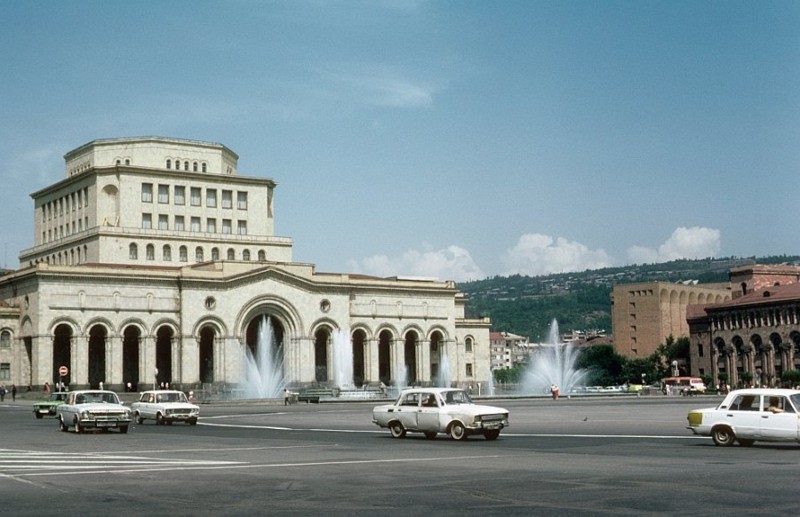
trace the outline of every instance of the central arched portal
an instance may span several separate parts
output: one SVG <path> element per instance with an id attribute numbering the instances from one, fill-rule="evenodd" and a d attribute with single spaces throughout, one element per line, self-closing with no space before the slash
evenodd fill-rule
<path id="1" fill-rule="evenodd" d="M 89 368 L 88 375 L 88 380 L 90 387 L 97 388 L 101 382 L 105 382 L 106 360 L 105 347 L 106 349 L 107 330 L 104 326 L 99 324 L 93 326 L 90 330 L 89 334 L 88 353 L 88 364 Z"/>
<path id="2" fill-rule="evenodd" d="M 123 354 L 122 358 L 123 364 L 123 382 L 126 391 L 138 391 L 139 371 L 139 349 L 141 334 L 140 329 L 134 325 L 130 325 L 124 329 L 123 338 Z"/>
<path id="3" fill-rule="evenodd" d="M 59 324 L 54 331 L 53 346 L 53 351 L 52 374 L 51 378 L 54 383 L 61 381 L 68 385 L 70 384 L 70 377 L 72 369 L 71 360 L 71 344 L 73 335 L 72 328 L 66 324 Z M 58 369 L 62 366 L 67 367 L 68 375 L 60 378 Z"/>

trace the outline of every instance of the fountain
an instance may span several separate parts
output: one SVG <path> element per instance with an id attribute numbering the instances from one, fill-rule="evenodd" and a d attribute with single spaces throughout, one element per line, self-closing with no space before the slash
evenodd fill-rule
<path id="1" fill-rule="evenodd" d="M 336 386 L 343 390 L 354 390 L 353 365 L 353 348 L 349 328 L 344 329 L 335 331 L 333 335 L 333 380 Z"/>
<path id="2" fill-rule="evenodd" d="M 437 378 L 437 385 L 440 387 L 450 387 L 451 379 L 449 360 L 447 354 L 442 345 L 439 350 L 439 360 Z"/>
<path id="3" fill-rule="evenodd" d="M 520 393 L 529 395 L 549 394 L 551 385 L 557 385 L 562 394 L 569 394 L 576 386 L 581 386 L 588 372 L 575 367 L 580 352 L 570 343 L 560 343 L 558 324 L 554 318 L 551 325 L 547 343 L 540 345 L 539 349 L 530 356 L 528 367 L 523 375 L 520 388 Z"/>
<path id="4" fill-rule="evenodd" d="M 283 374 L 283 360 L 281 346 L 275 342 L 271 320 L 265 315 L 259 323 L 255 356 L 249 346 L 245 346 L 244 370 L 245 378 L 243 386 L 245 398 L 278 398 L 283 397 L 283 391 L 286 386 Z"/>

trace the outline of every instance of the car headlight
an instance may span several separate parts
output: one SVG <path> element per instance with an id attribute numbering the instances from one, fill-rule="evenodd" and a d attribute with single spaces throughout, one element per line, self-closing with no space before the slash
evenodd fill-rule
<path id="1" fill-rule="evenodd" d="M 482 421 L 482 416 L 475 416 L 473 422 L 477 425 L 481 423 Z"/>
<path id="2" fill-rule="evenodd" d="M 89 411 L 88 410 L 84 410 L 80 412 L 80 418 L 82 419 L 86 419 L 90 418 L 91 415 Z"/>

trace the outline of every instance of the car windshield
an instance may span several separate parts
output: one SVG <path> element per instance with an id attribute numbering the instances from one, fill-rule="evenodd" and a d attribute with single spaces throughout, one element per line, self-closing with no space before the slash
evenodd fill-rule
<path id="1" fill-rule="evenodd" d="M 118 404 L 119 401 L 115 393 L 110 392 L 89 392 L 85 393 L 80 393 L 76 395 L 76 404 L 95 403 L 109 403 Z"/>
<path id="2" fill-rule="evenodd" d="M 793 406 L 798 410 L 800 410 L 800 393 L 796 393 L 798 394 L 793 394 L 789 397 Z"/>
<path id="3" fill-rule="evenodd" d="M 444 400 L 446 405 L 469 404 L 473 402 L 466 392 L 462 390 L 457 390 L 453 391 L 448 391 L 444 393 Z"/>

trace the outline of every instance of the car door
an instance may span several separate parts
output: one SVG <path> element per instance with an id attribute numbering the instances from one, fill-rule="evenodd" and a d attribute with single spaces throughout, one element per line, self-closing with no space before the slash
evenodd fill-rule
<path id="1" fill-rule="evenodd" d="M 420 431 L 429 432 L 440 432 L 444 431 L 440 426 L 441 401 L 435 394 L 431 394 L 423 396 L 418 412 L 417 423 L 417 427 Z"/>
<path id="2" fill-rule="evenodd" d="M 760 395 L 749 393 L 743 393 L 734 398 L 729 407 L 725 412 L 725 419 L 734 426 L 735 433 L 738 438 L 753 439 L 760 437 L 761 427 Z"/>
<path id="3" fill-rule="evenodd" d="M 420 394 L 416 392 L 409 392 L 404 394 L 395 410 L 395 416 L 402 424 L 405 429 L 410 430 L 417 430 L 417 414 L 419 410 Z"/>
<path id="4" fill-rule="evenodd" d="M 760 424 L 761 426 L 760 433 L 763 438 L 767 440 L 795 440 L 800 438 L 799 423 L 798 416 L 795 410 L 786 397 L 780 396 L 764 396 L 763 398 Z"/>

